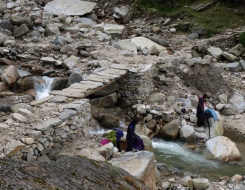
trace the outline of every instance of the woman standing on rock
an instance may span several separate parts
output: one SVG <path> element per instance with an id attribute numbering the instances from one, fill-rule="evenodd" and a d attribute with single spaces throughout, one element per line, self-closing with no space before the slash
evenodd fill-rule
<path id="1" fill-rule="evenodd" d="M 203 94 L 203 96 L 199 98 L 199 101 L 198 102 L 196 115 L 197 119 L 197 126 L 199 127 L 204 126 L 205 112 L 203 111 L 205 111 L 204 107 L 205 109 L 205 104 L 208 97 L 207 94 Z"/>
<path id="2" fill-rule="evenodd" d="M 127 151 L 132 151 L 133 147 L 135 143 L 136 137 L 137 136 L 135 132 L 135 128 L 138 123 L 140 120 L 140 118 L 139 117 L 135 117 L 131 122 L 128 127 L 127 131 L 126 140 L 127 144 L 127 148 L 126 151 L 129 152 Z"/>

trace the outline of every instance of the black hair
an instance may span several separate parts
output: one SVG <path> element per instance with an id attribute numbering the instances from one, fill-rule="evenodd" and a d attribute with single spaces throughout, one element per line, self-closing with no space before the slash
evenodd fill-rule
<path id="1" fill-rule="evenodd" d="M 130 121 L 135 125 L 141 120 L 139 117 L 136 117 L 132 119 L 134 120 Z"/>

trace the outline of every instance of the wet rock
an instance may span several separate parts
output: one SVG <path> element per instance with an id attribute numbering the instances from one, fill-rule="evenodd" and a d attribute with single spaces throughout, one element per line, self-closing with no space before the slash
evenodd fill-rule
<path id="1" fill-rule="evenodd" d="M 222 136 L 218 136 L 208 140 L 207 142 L 206 140 L 206 147 L 215 158 L 218 159 L 225 161 L 229 161 L 238 160 L 241 158 L 241 155 L 238 149 L 237 148 L 236 144 L 227 137 Z"/>

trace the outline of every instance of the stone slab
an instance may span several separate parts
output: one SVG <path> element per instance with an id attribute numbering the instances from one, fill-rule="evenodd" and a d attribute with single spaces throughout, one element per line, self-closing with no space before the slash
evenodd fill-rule
<path id="1" fill-rule="evenodd" d="M 90 75 L 85 79 L 88 80 L 89 80 L 97 82 L 106 83 L 110 81 L 110 79 L 109 78 L 111 77 L 106 77 L 97 75 Z"/>
<path id="2" fill-rule="evenodd" d="M 50 94 L 54 95 L 67 96 L 65 97 L 76 98 L 83 98 L 84 96 L 84 94 L 82 93 L 75 93 L 77 92 L 74 93 L 73 91 L 67 92 L 69 91 L 60 91 L 56 90 L 58 91 L 51 91 Z"/>
<path id="3" fill-rule="evenodd" d="M 49 120 L 48 120 L 42 123 L 37 125 L 36 127 L 35 125 L 35 129 L 41 131 L 47 131 L 51 129 L 53 127 L 61 124 L 62 122 L 62 120 L 58 118 L 54 118 Z"/>
<path id="4" fill-rule="evenodd" d="M 87 81 L 81 81 L 78 83 L 83 84 L 87 84 L 99 86 L 103 86 L 104 84 L 102 82 L 98 82 L 86 80 Z"/>
<path id="5" fill-rule="evenodd" d="M 99 71 L 101 72 L 96 73 L 97 75 L 110 77 L 111 81 L 113 79 L 119 78 L 122 76 L 120 75 L 107 73 L 103 71 Z"/>
<path id="6" fill-rule="evenodd" d="M 110 64 L 110 68 L 112 68 L 124 70 L 128 70 L 133 67 L 130 65 L 116 64 L 112 64 L 111 66 Z"/>
<path id="7" fill-rule="evenodd" d="M 90 89 L 85 90 L 87 89 L 72 88 L 69 87 L 69 88 L 64 89 L 61 91 L 66 92 L 71 92 L 72 91 L 74 93 L 84 93 L 88 91 Z"/>
<path id="8" fill-rule="evenodd" d="M 93 82 L 95 83 L 75 83 L 73 84 L 68 88 L 75 89 L 87 90 L 91 89 L 96 88 L 104 85 L 101 83 L 97 83 Z"/>
<path id="9" fill-rule="evenodd" d="M 47 102 L 49 100 L 55 97 L 52 95 L 49 96 L 36 101 L 32 101 L 31 104 L 33 106 L 38 106 L 42 104 Z"/>

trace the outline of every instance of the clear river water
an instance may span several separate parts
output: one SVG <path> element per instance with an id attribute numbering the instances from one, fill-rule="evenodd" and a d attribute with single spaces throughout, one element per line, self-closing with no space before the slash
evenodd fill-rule
<path id="1" fill-rule="evenodd" d="M 242 159 L 239 161 L 235 161 L 227 163 L 221 161 L 213 160 L 210 154 L 205 150 L 198 150 L 198 151 L 186 148 L 186 146 L 182 143 L 174 141 L 175 142 L 166 141 L 158 139 L 153 139 L 153 145 L 156 158 L 157 161 L 173 167 L 179 170 L 191 172 L 193 174 L 202 175 L 200 176 L 216 179 L 223 176 L 227 176 L 231 177 L 236 174 L 244 176 L 245 174 L 245 146 L 244 137 L 240 137 L 231 135 L 226 135 L 235 142 L 239 150 L 242 155 Z"/>

